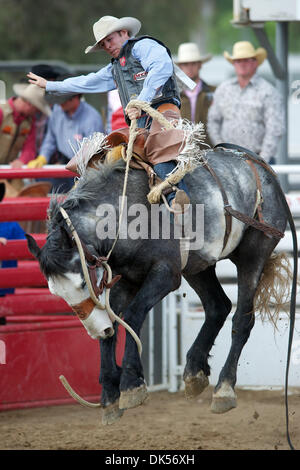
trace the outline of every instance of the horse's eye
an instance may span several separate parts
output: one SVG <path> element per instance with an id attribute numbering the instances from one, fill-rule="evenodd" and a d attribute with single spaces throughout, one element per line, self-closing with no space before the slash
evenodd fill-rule
<path id="1" fill-rule="evenodd" d="M 81 284 L 81 289 L 84 289 L 86 285 L 86 283 L 84 279 Z"/>

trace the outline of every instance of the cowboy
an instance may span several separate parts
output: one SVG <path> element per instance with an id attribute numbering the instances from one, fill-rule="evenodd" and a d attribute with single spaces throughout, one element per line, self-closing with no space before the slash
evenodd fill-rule
<path id="1" fill-rule="evenodd" d="M 181 117 L 187 119 L 194 123 L 202 122 L 206 128 L 208 111 L 213 99 L 213 93 L 216 87 L 209 85 L 201 78 L 199 73 L 204 63 L 208 62 L 212 58 L 211 54 L 201 54 L 198 46 L 196 43 L 188 42 L 179 45 L 177 57 L 177 64 L 186 75 L 196 83 L 196 87 L 192 90 L 186 87 L 182 90 L 180 95 L 181 101 Z M 205 142 L 211 146 L 210 138 L 206 136 Z"/>
<path id="2" fill-rule="evenodd" d="M 48 116 L 51 114 L 51 110 L 44 98 L 45 91 L 35 85 L 21 84 L 16 84 L 12 86 L 17 97 L 12 97 L 5 103 L 0 105 L 0 164 L 11 164 L 12 167 L 21 167 L 22 165 L 35 158 L 36 152 L 35 133 L 36 129 L 35 124 L 35 116 L 39 111 Z"/>
<path id="3" fill-rule="evenodd" d="M 145 145 L 145 152 L 148 162 L 153 165 L 156 173 L 162 179 L 176 167 L 176 159 L 183 140 L 183 132 L 173 129 L 162 131 L 162 127 L 155 121 L 151 122 L 150 117 L 137 108 L 127 106 L 131 99 L 137 99 L 148 103 L 153 107 L 160 110 L 161 104 L 166 108 L 165 115 L 170 119 L 179 119 L 180 98 L 174 71 L 174 66 L 170 52 L 160 41 L 148 36 L 135 37 L 141 27 L 140 21 L 135 18 L 129 17 L 118 18 L 111 16 L 103 16 L 93 26 L 93 30 L 96 41 L 94 45 L 87 47 L 85 51 L 87 53 L 103 50 L 109 54 L 112 58 L 110 63 L 96 73 L 70 78 L 61 82 L 50 82 L 32 73 L 28 74 L 30 83 L 34 83 L 50 92 L 64 93 L 68 92 L 83 93 L 107 92 L 116 88 L 118 89 L 124 113 L 128 122 L 133 119 L 138 119 L 138 127 L 150 129 Z M 167 197 L 170 205 L 174 199 L 174 204 L 178 204 L 182 207 L 190 202 L 182 179 L 178 184 L 176 195 L 173 190 Z"/>
<path id="4" fill-rule="evenodd" d="M 224 56 L 234 67 L 236 75 L 234 78 L 227 80 L 217 87 L 211 107 L 209 108 L 207 130 L 214 145 L 223 142 L 233 143 L 250 149 L 258 154 L 269 163 L 275 163 L 275 156 L 281 136 L 285 133 L 283 106 L 280 94 L 271 84 L 256 73 L 259 66 L 263 63 L 267 56 L 266 50 L 260 47 L 256 49 L 249 41 L 241 41 L 234 44 L 232 55 L 225 51 Z"/>

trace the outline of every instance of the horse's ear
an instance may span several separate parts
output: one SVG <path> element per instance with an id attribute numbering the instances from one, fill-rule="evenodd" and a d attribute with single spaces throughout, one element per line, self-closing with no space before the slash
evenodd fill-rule
<path id="1" fill-rule="evenodd" d="M 40 256 L 41 250 L 37 244 L 34 238 L 30 235 L 26 233 L 25 236 L 26 236 L 28 248 L 35 258 L 37 258 Z"/>

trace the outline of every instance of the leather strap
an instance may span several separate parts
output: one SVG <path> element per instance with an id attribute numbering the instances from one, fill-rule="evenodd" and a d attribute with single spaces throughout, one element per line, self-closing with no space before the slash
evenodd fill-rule
<path id="1" fill-rule="evenodd" d="M 279 239 L 284 237 L 284 233 L 264 222 L 258 221 L 239 212 L 239 211 L 234 210 L 230 205 L 224 209 L 233 216 L 244 223 L 250 225 L 263 232 L 266 236 L 270 236 Z M 277 175 L 268 164 L 268 163 L 256 154 L 248 149 L 245 148 L 238 145 L 227 143 L 220 143 L 213 148 L 222 148 L 239 151 L 242 155 L 245 161 L 250 160 L 254 163 L 258 164 L 265 169 L 277 179 Z"/>
<path id="2" fill-rule="evenodd" d="M 212 176 L 216 182 L 221 192 L 223 200 L 224 208 L 225 209 L 229 206 L 229 202 L 227 196 L 227 195 L 219 178 L 213 169 L 205 162 L 203 162 L 203 166 Z M 223 247 L 222 251 L 224 251 L 228 241 L 228 239 L 232 229 L 232 219 L 231 214 L 226 211 L 225 210 L 224 216 L 225 214 L 225 219 L 226 225 L 223 243 Z"/>
<path id="3" fill-rule="evenodd" d="M 246 160 L 247 163 L 251 168 L 255 176 L 256 182 L 256 186 L 261 196 L 262 194 L 262 188 L 260 178 L 257 169 L 254 164 L 252 160 Z M 264 220 L 262 212 L 262 208 L 261 203 L 259 203 L 256 210 L 257 215 L 258 219 L 261 223 L 264 223 Z"/>

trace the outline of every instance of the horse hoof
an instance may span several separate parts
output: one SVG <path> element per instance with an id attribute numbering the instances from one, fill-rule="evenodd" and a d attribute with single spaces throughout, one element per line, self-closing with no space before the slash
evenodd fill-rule
<path id="1" fill-rule="evenodd" d="M 211 408 L 212 413 L 224 413 L 236 407 L 237 405 L 236 395 L 234 391 L 230 385 L 225 383 L 220 388 L 217 392 L 213 394 Z"/>
<path id="2" fill-rule="evenodd" d="M 184 378 L 185 386 L 185 395 L 187 399 L 192 399 L 196 397 L 202 393 L 205 388 L 209 385 L 209 381 L 207 376 L 206 376 L 202 370 L 195 375 L 196 376 L 188 375 Z"/>
<path id="3" fill-rule="evenodd" d="M 120 409 L 119 406 L 119 399 L 112 404 L 108 405 L 107 407 L 103 408 L 102 415 L 102 425 L 108 425 L 112 424 L 117 421 L 121 418 L 124 412 L 124 410 Z"/>
<path id="4" fill-rule="evenodd" d="M 142 404 L 148 397 L 148 393 L 145 384 L 142 384 L 142 385 L 136 388 L 121 392 L 119 402 L 119 408 L 123 410 L 136 407 Z"/>

